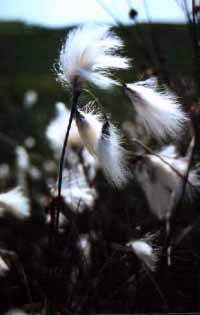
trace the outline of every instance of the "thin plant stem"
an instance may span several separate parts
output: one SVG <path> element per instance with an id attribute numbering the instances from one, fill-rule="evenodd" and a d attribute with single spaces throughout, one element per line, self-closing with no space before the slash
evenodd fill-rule
<path id="1" fill-rule="evenodd" d="M 180 2 L 180 5 L 178 1 L 175 1 L 179 4 L 186 16 L 187 20 L 192 43 L 193 47 L 194 54 L 193 58 L 194 68 L 194 76 L 196 84 L 198 95 L 200 94 L 200 78 L 199 74 L 200 58 L 200 53 L 199 36 L 199 32 L 198 28 L 199 24 L 199 21 L 196 15 L 195 8 L 196 5 L 194 0 L 191 1 L 192 10 L 191 14 L 188 5 L 186 0 L 182 0 L 181 4 Z"/>
<path id="2" fill-rule="evenodd" d="M 89 89 L 84 89 L 84 93 L 85 92 L 93 98 L 94 100 L 102 110 L 103 111 L 104 111 L 103 107 L 100 101 L 99 102 L 99 98 Z"/>
<path id="3" fill-rule="evenodd" d="M 145 270 L 147 275 L 154 286 L 161 299 L 162 300 L 164 305 L 167 311 L 168 309 L 169 311 L 169 306 L 165 296 L 158 284 L 153 276 L 154 275 L 150 272 L 145 264 L 143 264 L 143 266 Z"/>
<path id="4" fill-rule="evenodd" d="M 61 192 L 62 188 L 63 172 L 65 156 L 65 152 L 67 147 L 68 140 L 71 127 L 73 118 L 74 117 L 77 106 L 77 102 L 80 95 L 80 91 L 77 85 L 77 80 L 75 80 L 73 85 L 72 96 L 72 104 L 70 116 L 68 123 L 67 129 L 64 141 L 61 155 L 59 168 L 58 183 L 58 188 L 57 203 L 56 222 L 56 226 L 55 224 L 56 231 L 58 231 L 59 219 L 60 210 L 61 204 Z"/>
<path id="5" fill-rule="evenodd" d="M 112 10 L 111 11 L 109 7 L 104 4 L 106 3 L 104 3 L 100 0 L 96 0 L 96 1 L 101 7 L 113 20 L 118 26 L 122 26 L 123 25 L 119 19 L 113 11 Z"/>
<path id="6" fill-rule="evenodd" d="M 92 280 L 91 285 L 84 296 L 79 303 L 79 304 L 76 310 L 76 314 L 80 312 L 79 311 L 83 309 L 84 306 L 88 300 L 88 299 L 91 295 L 93 291 L 94 293 L 92 296 L 93 300 L 96 295 L 96 291 L 95 291 L 101 281 L 103 281 L 102 276 L 103 276 L 103 272 L 105 271 L 107 267 L 109 267 L 114 264 L 118 262 L 123 260 L 126 256 L 127 255 L 123 255 L 120 259 L 119 257 L 116 258 L 114 254 L 114 252 L 105 262 L 101 268 L 99 270 L 97 274 Z"/>
<path id="7" fill-rule="evenodd" d="M 150 17 L 149 8 L 146 0 L 143 0 L 144 6 L 146 13 L 147 18 L 148 20 L 148 24 L 150 37 L 152 44 L 153 55 L 155 56 L 155 64 L 157 65 L 157 69 L 161 75 L 161 76 L 165 83 L 169 84 L 170 86 L 170 82 L 168 74 L 166 70 L 165 63 L 162 57 L 162 54 L 160 45 L 155 35 L 155 31 L 154 33 L 152 22 Z"/>
<path id="8" fill-rule="evenodd" d="M 188 180 L 189 174 L 191 167 L 192 162 L 195 151 L 196 145 L 196 137 L 195 132 L 192 125 L 191 126 L 192 135 L 193 137 L 189 147 L 188 158 L 187 169 L 186 167 L 185 173 L 183 177 L 183 180 L 180 185 L 179 190 L 176 197 L 173 206 L 172 204 L 173 210 L 172 208 L 173 212 L 181 206 L 182 204 L 185 193 Z M 169 247 L 171 242 L 169 239 Z"/>
<path id="9" fill-rule="evenodd" d="M 58 190 L 57 197 L 54 197 L 52 201 L 51 210 L 51 225 L 49 239 L 49 245 L 50 251 L 52 254 L 55 244 L 56 236 L 58 236 L 59 220 L 59 216 L 61 211 L 62 203 L 62 198 L 61 193 L 62 191 L 63 173 L 65 157 L 65 154 L 68 142 L 69 135 L 74 115 L 75 115 L 76 110 L 77 106 L 77 102 L 80 95 L 81 90 L 80 92 L 79 86 L 77 80 L 74 80 L 72 88 L 72 103 L 70 116 L 69 120 L 62 149 L 59 167 L 58 182 Z M 49 265 L 49 276 L 50 278 L 53 271 L 53 276 L 57 275 L 56 274 L 55 271 L 56 265 L 53 258 L 53 265 Z M 51 300 L 50 303 L 49 307 L 55 307 L 54 302 L 52 304 Z"/>
<path id="10" fill-rule="evenodd" d="M 200 222 L 200 216 L 198 216 L 195 221 L 194 224 L 191 224 L 187 225 L 187 227 L 183 229 L 179 235 L 173 240 L 172 239 L 171 245 L 173 250 L 190 234 L 198 225 Z"/>
<path id="11" fill-rule="evenodd" d="M 171 265 L 171 262 L 172 256 L 171 256 L 173 248 L 172 245 L 172 232 L 170 228 L 171 218 L 169 215 L 169 209 L 171 213 L 173 213 L 180 207 L 181 207 L 184 197 L 188 180 L 188 178 L 194 153 L 196 140 L 195 134 L 193 128 L 192 124 L 191 126 L 192 138 L 187 154 L 188 158 L 187 166 L 185 171 L 183 175 L 183 178 L 177 187 L 174 191 L 170 201 L 168 211 L 169 229 L 166 229 L 166 236 L 165 243 L 163 249 L 163 253 L 164 257 L 166 257 L 165 273 L 168 274 L 170 270 L 168 270 Z M 167 282 L 169 281 L 170 277 L 167 277 Z"/>

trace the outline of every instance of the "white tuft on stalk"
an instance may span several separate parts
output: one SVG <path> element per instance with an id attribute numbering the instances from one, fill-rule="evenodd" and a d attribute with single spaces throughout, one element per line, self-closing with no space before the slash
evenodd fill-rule
<path id="1" fill-rule="evenodd" d="M 26 149 L 22 146 L 17 146 L 15 150 L 16 156 L 17 177 L 17 182 L 18 186 L 22 187 L 25 192 L 29 191 L 28 190 L 27 177 L 28 172 L 30 172 L 30 167 L 31 167 L 29 155 Z"/>
<path id="2" fill-rule="evenodd" d="M 89 81 L 101 88 L 108 88 L 113 84 L 117 84 L 117 82 L 111 78 L 110 69 L 124 69 L 128 68 L 128 59 L 117 55 L 116 51 L 124 46 L 121 41 L 114 33 L 110 31 L 108 27 L 103 27 L 92 25 L 85 25 L 70 31 L 62 48 L 60 53 L 58 78 L 62 82 L 72 85 L 76 79 L 80 83 L 84 81 Z"/>
<path id="3" fill-rule="evenodd" d="M 96 199 L 97 199 L 97 194 L 95 189 L 87 186 L 85 187 L 80 187 L 76 185 L 78 184 L 74 184 L 74 185 L 68 188 L 62 189 L 62 194 L 66 203 L 67 203 L 74 212 L 80 213 L 87 208 L 92 210 Z"/>
<path id="4" fill-rule="evenodd" d="M 24 141 L 24 144 L 26 148 L 31 149 L 35 147 L 36 143 L 36 139 L 30 136 L 31 137 L 27 137 Z"/>
<path id="5" fill-rule="evenodd" d="M 164 146 L 160 151 L 159 153 L 158 151 L 158 155 L 162 158 L 167 158 L 172 159 L 178 157 L 178 154 L 176 146 L 172 144 L 171 144 Z"/>
<path id="6" fill-rule="evenodd" d="M 0 164 L 0 180 L 4 181 L 5 184 L 5 180 L 8 178 L 9 178 L 11 170 L 10 171 L 10 167 L 9 164 L 4 163 Z"/>
<path id="7" fill-rule="evenodd" d="M 0 196 L 0 216 L 2 216 L 6 213 L 10 213 L 20 219 L 23 219 L 29 216 L 30 208 L 30 203 L 28 199 L 23 193 L 20 187 L 19 186 L 5 193 L 1 193 Z"/>
<path id="8" fill-rule="evenodd" d="M 159 152 L 155 155 L 151 154 L 147 154 L 142 161 L 138 162 L 136 169 L 136 173 L 137 179 L 145 193 L 149 206 L 153 214 L 157 216 L 159 220 L 164 220 L 170 217 L 172 209 L 171 210 L 170 206 L 173 196 L 184 177 L 187 169 L 188 161 L 188 157 L 179 157 L 175 147 L 176 146 L 170 145 L 165 147 Z M 186 197 L 193 198 L 195 194 L 200 188 L 200 177 L 198 174 L 198 168 L 192 168 L 189 173 L 188 180 L 186 187 Z"/>
<path id="9" fill-rule="evenodd" d="M 89 153 L 87 149 L 84 148 L 81 153 L 82 157 L 82 162 L 84 167 L 87 172 L 87 174 L 88 178 L 91 183 L 93 182 L 96 176 L 99 169 L 99 164 L 97 160 Z"/>
<path id="10" fill-rule="evenodd" d="M 82 252 L 86 261 L 86 263 L 90 264 L 91 245 L 90 238 L 88 234 L 81 234 L 79 238 L 78 245 Z"/>
<path id="11" fill-rule="evenodd" d="M 6 274 L 10 269 L 8 265 L 4 259 L 0 256 L 0 276 L 5 276 Z"/>
<path id="12" fill-rule="evenodd" d="M 101 114 L 95 112 L 94 102 L 90 102 L 92 103 L 88 103 L 85 107 L 84 110 L 77 110 L 76 115 L 76 121 L 79 132 L 81 138 L 83 143 L 92 156 L 96 157 L 97 155 L 98 147 L 102 134 L 103 122 L 103 118 Z"/>
<path id="13" fill-rule="evenodd" d="M 16 154 L 16 162 L 18 169 L 19 173 L 21 171 L 28 171 L 30 164 L 29 156 L 27 151 L 26 150 L 23 146 L 17 146 L 15 150 Z"/>
<path id="14" fill-rule="evenodd" d="M 156 264 L 158 260 L 158 251 L 155 250 L 151 244 L 142 239 L 137 239 L 139 240 L 134 240 L 128 243 L 127 245 L 131 247 L 136 255 L 151 271 L 155 271 L 156 267 Z"/>
<path id="15" fill-rule="evenodd" d="M 176 139 L 181 135 L 184 127 L 188 120 L 188 119 L 176 97 L 173 93 L 167 90 L 158 90 L 155 83 L 154 79 L 152 78 L 154 84 L 151 84 L 151 80 L 144 81 L 130 84 L 126 84 L 125 91 L 132 103 L 136 112 L 136 123 L 144 126 L 148 134 L 151 134 L 156 140 L 161 141 L 165 141 L 168 137 Z"/>
<path id="16" fill-rule="evenodd" d="M 23 98 L 24 105 L 27 107 L 25 108 L 29 108 L 33 107 L 38 100 L 38 93 L 36 91 L 32 90 L 27 90 L 24 95 L 24 100 Z"/>
<path id="17" fill-rule="evenodd" d="M 51 146 L 51 147 L 55 153 L 56 157 L 60 156 L 60 154 L 63 144 L 65 136 L 67 124 L 69 119 L 70 113 L 68 109 L 66 108 L 65 104 L 61 102 L 57 102 L 55 105 L 56 109 L 56 115 L 54 119 L 50 122 L 46 130 L 46 136 Z M 79 148 L 83 145 L 82 144 L 75 122 L 73 120 L 72 125 L 70 131 L 68 142 L 69 147 L 74 147 Z"/>
<path id="18" fill-rule="evenodd" d="M 127 157 L 128 155 L 126 150 L 122 146 L 122 141 L 119 132 L 115 126 L 108 121 L 107 131 L 102 133 L 101 139 L 100 139 L 98 147 L 98 156 L 99 162 L 102 168 L 104 173 L 110 182 L 120 188 L 127 183 L 129 177 L 128 173 L 127 162 Z"/>
<path id="19" fill-rule="evenodd" d="M 99 164 L 103 171 L 105 175 L 111 183 L 120 188 L 127 183 L 128 179 L 127 162 L 127 152 L 122 146 L 122 141 L 118 131 L 114 125 L 110 121 L 103 119 L 101 115 L 94 113 L 93 108 L 88 111 L 84 112 L 79 110 L 76 115 L 76 120 L 80 135 L 84 144 L 90 153 L 98 160 Z"/>
<path id="20" fill-rule="evenodd" d="M 80 163 L 75 167 L 70 169 L 66 169 L 64 173 L 63 180 L 62 190 L 61 193 L 63 198 L 65 202 L 72 211 L 76 213 L 82 213 L 85 209 L 92 210 L 98 197 L 98 195 L 96 189 L 89 186 L 84 172 L 83 167 Z M 57 195 L 57 191 L 52 191 L 53 195 Z"/>

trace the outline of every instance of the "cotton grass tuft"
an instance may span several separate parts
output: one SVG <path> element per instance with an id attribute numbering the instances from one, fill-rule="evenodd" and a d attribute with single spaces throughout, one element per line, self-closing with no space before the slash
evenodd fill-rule
<path id="1" fill-rule="evenodd" d="M 58 78 L 62 83 L 72 85 L 77 80 L 80 84 L 84 81 L 88 81 L 103 89 L 108 88 L 112 85 L 118 83 L 111 78 L 110 69 L 124 69 L 128 68 L 128 59 L 117 55 L 117 50 L 123 47 L 122 41 L 107 27 L 105 27 L 94 25 L 84 25 L 70 31 L 61 50 L 59 60 L 59 65 Z"/>
<path id="2" fill-rule="evenodd" d="M 128 159 L 128 155 L 127 151 L 123 148 L 122 143 L 122 139 L 119 132 L 115 126 L 101 115 L 99 113 L 95 113 L 94 109 L 90 106 L 88 112 L 88 107 L 86 107 L 86 111 L 77 111 L 76 120 L 80 135 L 84 144 L 88 150 L 98 161 L 100 166 L 108 180 L 114 185 L 119 188 L 123 187 L 127 183 L 128 179 L 128 172 L 127 167 Z"/>
<path id="3" fill-rule="evenodd" d="M 188 120 L 187 116 L 182 109 L 181 105 L 178 101 L 176 96 L 168 90 L 161 89 L 159 90 L 157 86 L 154 77 L 153 80 L 153 84 L 150 80 L 138 82 L 126 85 L 125 90 L 126 94 L 130 99 L 133 105 L 136 112 L 136 123 L 144 127 L 149 135 L 150 135 L 155 139 L 160 142 L 164 141 L 169 138 L 173 139 L 177 139 L 183 134 L 183 130 Z"/>
<path id="4" fill-rule="evenodd" d="M 170 201 L 176 191 L 177 187 L 181 184 L 185 175 L 188 163 L 188 156 L 182 157 L 178 154 L 175 145 L 168 145 L 158 152 L 156 155 L 150 154 L 145 155 L 142 161 L 140 161 L 136 167 L 136 176 L 138 181 L 146 196 L 150 209 L 154 215 L 156 215 L 160 220 L 164 220 L 170 217 L 172 213 L 170 212 L 174 209 L 170 209 Z M 188 180 L 186 187 L 186 197 L 192 201 L 196 194 L 200 188 L 200 177 L 198 173 L 199 170 L 198 167 L 193 168 L 189 171 Z"/>
<path id="5" fill-rule="evenodd" d="M 60 156 L 60 154 L 62 147 L 66 131 L 67 122 L 68 122 L 70 114 L 69 110 L 66 108 L 65 104 L 61 102 L 57 102 L 56 104 L 55 102 L 55 109 L 56 113 L 54 118 L 52 120 L 47 127 L 46 132 L 46 136 L 48 140 L 50 145 L 53 150 L 56 157 Z M 68 143 L 69 147 L 73 147 L 80 148 L 82 147 L 82 143 L 75 123 L 73 120 L 72 123 Z"/>
<path id="6" fill-rule="evenodd" d="M 147 266 L 149 270 L 153 272 L 156 268 L 156 264 L 158 260 L 158 255 L 159 251 L 154 248 L 151 243 L 152 242 L 149 242 L 144 239 L 137 239 L 139 240 L 134 240 L 127 243 L 127 246 L 130 246 L 133 250 L 136 255 L 140 260 L 142 262 Z"/>
<path id="7" fill-rule="evenodd" d="M 25 196 L 20 187 L 17 187 L 5 193 L 1 193 L 0 196 L 0 216 L 2 216 L 6 213 L 10 213 L 16 217 L 20 219 L 24 219 L 28 217 L 30 212 L 30 203 L 27 197 Z"/>

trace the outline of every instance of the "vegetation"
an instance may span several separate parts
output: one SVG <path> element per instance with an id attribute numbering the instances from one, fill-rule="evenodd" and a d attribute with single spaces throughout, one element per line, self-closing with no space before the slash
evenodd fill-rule
<path id="1" fill-rule="evenodd" d="M 6 271 L 0 265 L 0 292 L 0 313 L 4 315 L 9 309 L 19 308 L 28 313 L 56 314 L 137 313 L 196 312 L 200 311 L 199 295 L 200 293 L 199 196 L 192 203 L 187 199 L 182 199 L 170 222 L 171 228 L 170 238 L 172 248 L 171 265 L 167 263 L 166 247 L 168 243 L 165 222 L 159 221 L 149 210 L 149 206 L 139 185 L 134 180 L 123 190 L 119 190 L 109 185 L 100 170 L 95 168 L 95 173 L 93 186 L 97 193 L 91 208 L 86 203 L 82 210 L 73 208 L 69 201 L 63 200 L 62 209 L 62 221 L 59 233 L 53 241 L 51 237 L 51 219 L 54 214 L 55 206 L 49 187 L 54 187 L 57 179 L 58 159 L 46 136 L 47 126 L 56 113 L 55 102 L 63 102 L 70 107 L 70 93 L 62 89 L 56 80 L 54 69 L 62 42 L 69 29 L 47 29 L 16 23 L 0 22 L 1 47 L 0 52 L 0 101 L 1 105 L 0 126 L 1 153 L 0 158 L 0 193 L 25 182 L 24 190 L 30 201 L 30 216 L 20 219 L 11 212 L 8 205 L 2 204 L 7 213 L 0 217 L 0 255 L 10 270 Z M 116 32 L 122 37 L 126 48 L 125 54 L 132 58 L 133 70 L 120 72 L 120 81 L 127 82 L 145 79 L 152 75 L 158 76 L 160 82 L 166 84 L 179 95 L 186 111 L 191 115 L 198 136 L 199 120 L 198 91 L 195 79 L 195 68 L 194 55 L 191 38 L 187 25 L 155 24 L 136 24 L 138 25 L 117 28 Z M 119 122 L 123 126 L 124 121 L 132 120 L 133 115 L 129 101 L 121 88 L 102 93 L 95 87 L 94 94 L 107 113 L 111 112 L 112 120 Z M 158 251 L 155 271 L 150 270 L 127 243 L 136 239 L 144 239 Z M 69 147 L 72 157 L 68 156 L 65 167 L 69 172 L 79 165 L 84 169 L 84 175 L 88 181 L 89 168 L 85 167 L 84 149 Z M 28 152 L 27 162 L 24 168 L 19 165 L 25 156 L 16 152 L 20 145 Z M 85 105 L 92 97 L 89 92 L 80 97 L 80 106 Z M 198 139 L 192 163 L 197 164 L 199 160 Z M 183 143 L 179 144 L 181 150 L 185 152 L 190 140 L 185 136 Z M 27 99 L 27 91 L 32 92 L 32 100 Z M 151 34 L 156 40 L 156 50 Z M 152 142 L 152 149 L 156 145 Z"/>

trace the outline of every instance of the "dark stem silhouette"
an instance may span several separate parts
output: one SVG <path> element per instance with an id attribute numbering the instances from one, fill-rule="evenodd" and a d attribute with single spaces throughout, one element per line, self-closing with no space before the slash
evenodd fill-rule
<path id="1" fill-rule="evenodd" d="M 77 80 L 74 80 L 72 92 L 72 104 L 70 116 L 64 141 L 61 155 L 59 169 L 58 182 L 58 186 L 57 205 L 56 217 L 55 228 L 56 233 L 58 230 L 59 221 L 59 217 L 61 205 L 61 196 L 63 177 L 63 172 L 65 156 L 65 152 L 67 147 L 69 135 L 73 119 L 75 112 L 76 112 L 77 102 L 81 92 L 79 86 L 79 85 Z"/>

